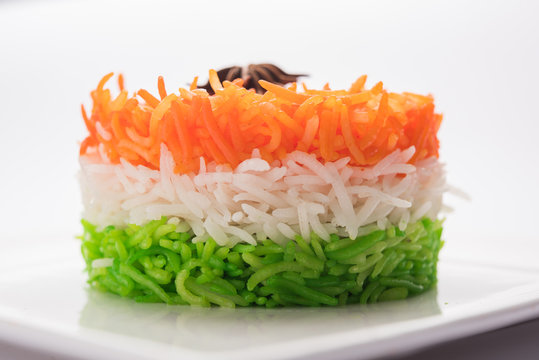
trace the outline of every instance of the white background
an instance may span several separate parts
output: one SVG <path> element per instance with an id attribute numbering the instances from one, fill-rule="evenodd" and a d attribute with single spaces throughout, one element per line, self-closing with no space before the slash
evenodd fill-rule
<path id="1" fill-rule="evenodd" d="M 76 178 L 78 143 L 86 135 L 78 106 L 83 103 L 90 107 L 89 94 L 103 75 L 111 71 L 124 73 L 128 89 L 134 91 L 142 87 L 156 90 L 157 75 L 163 75 L 169 91 L 175 91 L 199 75 L 205 80 L 207 69 L 247 63 L 274 62 L 290 72 L 304 72 L 312 75 L 306 82 L 312 86 L 320 86 L 327 81 L 335 88 L 346 87 L 361 74 L 368 74 L 370 86 L 381 79 L 389 90 L 434 94 L 438 111 L 444 112 L 444 121 L 440 132 L 442 160 L 447 163 L 449 182 L 472 195 L 471 203 L 447 198 L 456 211 L 447 217 L 445 256 L 477 257 L 486 262 L 539 266 L 535 258 L 538 249 L 537 212 L 539 175 L 538 164 L 539 38 L 538 3 L 531 1 L 349 1 L 201 1 L 177 2 L 101 1 L 0 1 L 0 220 L 0 242 L 8 246 L 13 241 L 39 241 L 52 235 L 70 241 L 79 230 L 80 202 Z"/>

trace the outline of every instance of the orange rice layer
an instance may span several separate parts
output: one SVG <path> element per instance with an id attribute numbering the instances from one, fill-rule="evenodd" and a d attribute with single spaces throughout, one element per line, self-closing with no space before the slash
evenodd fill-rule
<path id="1" fill-rule="evenodd" d="M 242 79 L 220 82 L 215 71 L 210 70 L 210 83 L 216 94 L 209 96 L 205 90 L 196 89 L 196 77 L 190 89 L 179 88 L 179 95 L 167 93 L 161 76 L 158 81 L 159 99 L 143 89 L 131 96 L 124 90 L 122 75 L 118 77 L 120 92 L 115 98 L 104 86 L 113 74 L 106 75 L 92 93 L 93 109 L 90 117 L 82 106 L 82 112 L 89 134 L 79 147 L 81 155 L 100 144 L 111 161 L 116 164 L 123 158 L 135 165 L 141 164 L 159 170 L 160 144 L 165 143 L 173 156 L 176 164 L 175 173 L 198 172 L 201 156 L 208 162 L 214 161 L 220 164 L 229 164 L 233 169 L 243 160 L 250 158 L 254 149 L 259 149 L 262 157 L 269 162 L 282 159 L 289 153 L 298 150 L 315 154 L 320 162 L 350 157 L 352 166 L 373 165 L 398 148 L 403 150 L 415 145 L 416 151 L 411 163 L 432 156 L 438 156 L 439 143 L 436 135 L 443 116 L 434 112 L 434 98 L 405 92 L 401 94 L 386 92 L 381 81 L 370 89 L 365 89 L 366 76 L 361 77 L 347 90 L 332 90 L 326 85 L 323 90 L 311 90 L 304 87 L 302 92 L 297 91 L 295 82 L 288 89 L 262 80 L 259 84 L 268 91 L 262 95 L 242 87 Z"/>

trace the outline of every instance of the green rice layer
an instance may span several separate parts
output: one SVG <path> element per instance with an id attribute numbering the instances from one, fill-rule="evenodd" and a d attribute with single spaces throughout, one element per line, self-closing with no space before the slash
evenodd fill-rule
<path id="1" fill-rule="evenodd" d="M 204 306 L 216 305 L 225 307 L 246 306 L 332 306 L 356 303 L 362 304 L 401 299 L 422 293 L 435 285 L 438 255 L 441 245 L 442 221 L 425 218 L 408 226 L 404 232 L 395 227 L 382 231 L 373 227 L 371 232 L 355 239 L 343 238 L 333 234 L 328 244 L 313 233 L 308 244 L 300 235 L 283 247 L 268 239 L 257 245 L 239 244 L 231 248 L 217 245 L 213 239 L 200 243 L 192 243 L 192 232 L 177 232 L 175 224 L 167 224 L 167 217 L 142 226 L 130 225 L 125 228 L 110 226 L 99 232 L 95 226 L 83 219 L 82 253 L 87 265 L 89 284 L 95 288 L 131 298 L 138 302 L 158 302 Z"/>

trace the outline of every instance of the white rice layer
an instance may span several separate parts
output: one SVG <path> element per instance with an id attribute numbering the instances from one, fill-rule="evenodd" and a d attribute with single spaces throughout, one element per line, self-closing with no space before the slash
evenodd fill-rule
<path id="1" fill-rule="evenodd" d="M 124 226 L 132 223 L 141 225 L 164 216 L 170 217 L 185 230 L 191 229 L 196 236 L 194 241 L 203 241 L 211 236 L 219 245 L 233 245 L 239 241 L 254 244 L 267 238 L 281 244 L 298 234 L 308 240 L 312 231 L 326 241 L 332 233 L 354 238 L 364 231 L 362 227 L 368 225 L 384 228 L 392 224 L 404 229 L 409 222 L 414 222 L 425 216 L 435 219 L 442 205 L 442 196 L 446 188 L 443 166 L 436 158 L 426 159 L 413 165 L 407 163 L 414 153 L 413 147 L 403 151 L 397 150 L 372 167 L 356 167 L 348 165 L 349 158 L 322 164 L 315 157 L 303 152 L 293 152 L 283 161 L 270 164 L 259 157 L 256 151 L 233 171 L 226 167 L 213 164 L 206 165 L 202 160 L 199 174 L 180 175 L 173 172 L 175 164 L 170 151 L 162 144 L 159 171 L 142 166 L 134 166 L 122 159 L 120 164 L 112 164 L 98 151 L 80 158 L 80 180 L 84 205 L 83 217 L 101 228 L 110 225 Z"/>

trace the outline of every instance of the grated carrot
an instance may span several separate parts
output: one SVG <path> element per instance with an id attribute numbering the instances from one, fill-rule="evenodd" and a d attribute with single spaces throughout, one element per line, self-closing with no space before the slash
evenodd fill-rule
<path id="1" fill-rule="evenodd" d="M 112 111 L 117 111 L 121 109 L 125 104 L 127 100 L 128 95 L 127 91 L 123 90 L 119 94 L 114 101 L 113 100 L 110 106 L 111 110 Z"/>
<path id="2" fill-rule="evenodd" d="M 123 150 L 127 153 L 131 152 L 132 153 L 137 155 L 144 159 L 146 162 L 151 163 L 151 161 L 149 151 L 141 146 L 134 143 L 130 140 L 126 139 L 121 139 L 118 143 L 118 148 Z"/>
<path id="3" fill-rule="evenodd" d="M 224 138 L 221 132 L 216 123 L 208 98 L 201 99 L 202 103 L 202 111 L 201 116 L 203 120 L 205 126 L 217 148 L 222 152 L 228 162 L 234 167 L 239 164 L 238 156 Z M 207 145 L 212 146 L 211 143 Z M 197 96 L 197 100 L 199 99 Z"/>
<path id="4" fill-rule="evenodd" d="M 277 122 L 273 117 L 266 115 L 264 118 L 268 127 L 270 139 L 269 143 L 263 147 L 268 153 L 272 153 L 278 148 L 281 143 L 281 138 L 282 134 L 281 129 Z"/>
<path id="5" fill-rule="evenodd" d="M 196 87 L 198 78 L 194 79 L 189 89 L 179 88 L 179 95 L 166 93 L 163 77 L 158 78 L 159 99 L 142 88 L 133 97 L 125 90 L 123 76 L 118 76 L 119 94 L 114 97 L 105 86 L 113 74 L 106 74 L 91 95 L 93 107 L 90 115 L 81 105 L 81 113 L 89 134 L 80 144 L 80 154 L 84 155 L 101 145 L 111 162 L 119 162 L 121 157 L 133 164 L 159 169 L 160 143 L 165 143 L 176 161 L 175 171 L 181 173 L 196 172 L 199 168 L 201 155 L 208 162 L 214 161 L 220 164 L 228 164 L 233 168 L 249 157 L 254 149 L 259 149 L 262 158 L 271 161 L 284 158 L 288 153 L 297 150 L 309 152 L 322 161 L 332 161 L 349 156 L 353 165 L 369 165 L 375 163 L 397 148 L 404 149 L 413 145 L 417 149 L 411 163 L 433 156 L 438 156 L 439 143 L 437 135 L 443 116 L 434 112 L 433 97 L 409 93 L 388 93 L 380 82 L 369 89 L 365 88 L 366 76 L 362 76 L 353 83 L 349 90 L 331 90 L 327 83 L 322 90 L 309 89 L 304 85 L 304 92 L 298 92 L 296 85 L 286 88 L 261 80 L 260 85 L 268 91 L 262 95 L 244 88 L 242 79 L 220 82 L 216 72 L 210 70 L 210 84 L 217 94 L 211 96 Z M 145 101 L 138 102 L 137 95 Z"/>
<path id="6" fill-rule="evenodd" d="M 160 95 L 161 100 L 163 100 L 167 95 L 167 93 L 165 87 L 164 80 L 162 76 L 159 76 L 158 79 L 158 91 Z"/>
<path id="7" fill-rule="evenodd" d="M 108 81 L 114 74 L 112 71 L 111 73 L 109 73 L 102 78 L 98 84 L 96 91 L 99 93 L 104 91 L 103 90 L 105 85 Z"/>
<path id="8" fill-rule="evenodd" d="M 356 93 L 363 91 L 365 83 L 366 83 L 367 77 L 366 75 L 362 75 L 353 83 L 348 92 L 353 94 Z"/>
<path id="9" fill-rule="evenodd" d="M 312 143 L 319 129 L 319 116 L 315 113 L 307 122 L 303 136 L 298 147 L 298 150 L 305 151 L 309 151 Z"/>
<path id="10" fill-rule="evenodd" d="M 341 125 L 341 129 L 344 139 L 344 141 L 352 156 L 353 160 L 358 164 L 365 164 L 365 157 L 361 151 L 358 147 L 352 131 L 350 122 L 349 117 L 349 111 L 346 105 L 341 105 L 341 119 L 340 117 Z"/>
<path id="11" fill-rule="evenodd" d="M 162 99 L 162 100 L 155 108 L 152 113 L 150 121 L 150 135 L 153 139 L 158 132 L 159 126 L 160 121 L 169 109 L 172 102 L 178 98 L 175 94 L 171 94 Z"/>
<path id="12" fill-rule="evenodd" d="M 316 111 L 318 105 L 324 102 L 325 98 L 323 96 L 319 95 L 314 95 L 302 103 L 297 109 L 294 114 L 294 117 L 300 118 L 311 117 L 314 113 L 314 111 Z"/>
<path id="13" fill-rule="evenodd" d="M 118 86 L 120 91 L 123 91 L 124 89 L 124 78 L 122 74 L 119 74 L 118 77 Z"/>
<path id="14" fill-rule="evenodd" d="M 195 76 L 193 80 L 190 85 L 190 89 L 191 91 L 197 89 L 198 80 L 198 76 Z"/>
<path id="15" fill-rule="evenodd" d="M 128 127 L 125 129 L 127 137 L 135 143 L 136 143 L 148 149 L 151 145 L 151 139 L 147 137 L 142 136 L 135 130 L 132 128 Z"/>
<path id="16" fill-rule="evenodd" d="M 216 92 L 223 89 L 223 87 L 220 81 L 216 71 L 213 69 L 212 68 L 209 72 L 209 81 L 212 88 L 214 92 Z"/>
<path id="17" fill-rule="evenodd" d="M 123 138 L 127 137 L 124 127 L 121 126 L 119 114 L 118 112 L 114 112 L 112 115 L 111 122 L 112 135 L 116 138 L 120 139 Z"/>
<path id="18" fill-rule="evenodd" d="M 147 91 L 143 89 L 142 89 L 137 92 L 137 93 L 139 96 L 143 98 L 146 103 L 150 106 L 154 108 L 159 104 L 159 100 L 152 95 Z"/>
<path id="19" fill-rule="evenodd" d="M 171 111 L 173 118 L 175 128 L 182 152 L 182 157 L 183 163 L 191 165 L 192 161 L 192 152 L 191 143 L 187 126 L 187 115 L 183 103 L 179 102 L 172 102 L 171 107 Z"/>
<path id="20" fill-rule="evenodd" d="M 299 94 L 293 91 L 263 80 L 260 80 L 259 83 L 265 90 L 272 92 L 278 97 L 290 101 L 290 102 L 301 103 L 306 100 L 307 100 L 308 96 L 301 94 Z"/>
<path id="21" fill-rule="evenodd" d="M 90 136 L 94 136 L 95 138 L 95 123 L 90 120 L 87 115 L 85 110 L 84 105 L 81 105 L 81 111 L 84 122 L 87 128 L 90 133 Z"/>

